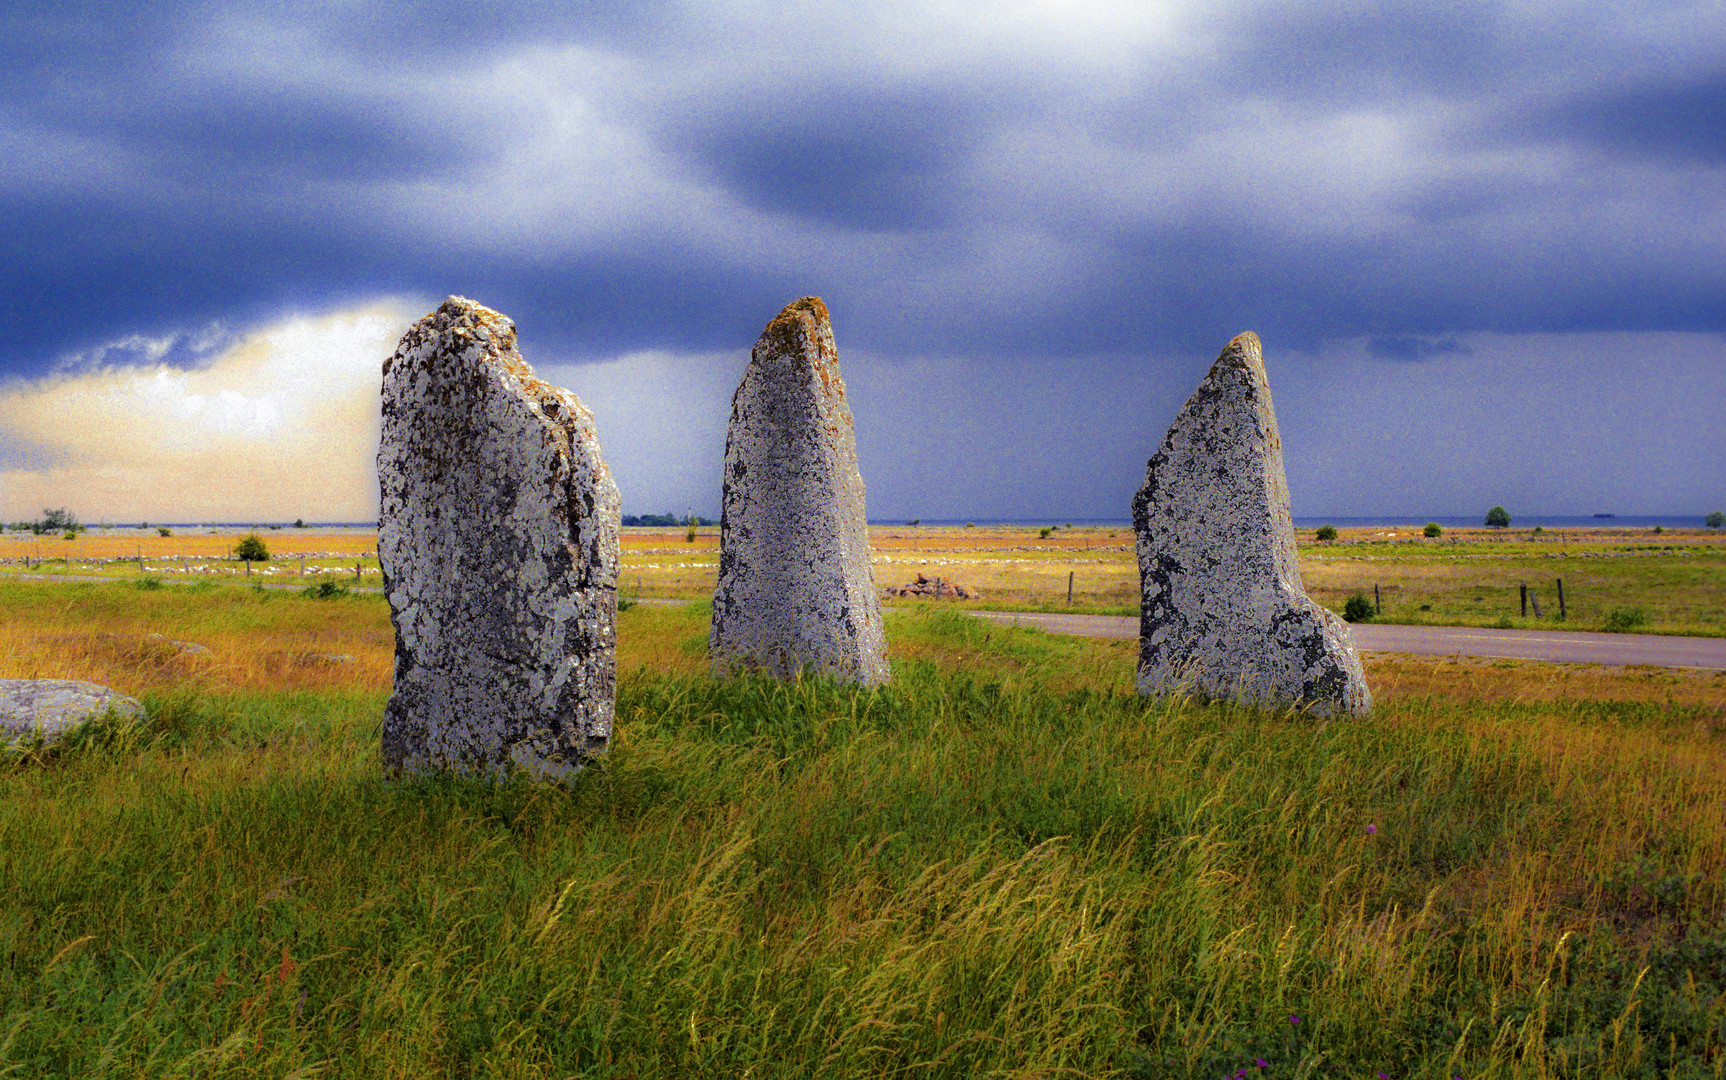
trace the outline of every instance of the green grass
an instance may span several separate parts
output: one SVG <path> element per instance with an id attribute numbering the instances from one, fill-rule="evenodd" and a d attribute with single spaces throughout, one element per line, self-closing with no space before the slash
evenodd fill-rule
<path id="1" fill-rule="evenodd" d="M 162 686 L 143 729 L 96 729 L 53 755 L 10 755 L 0 771 L 0 1076 L 981 1077 L 985 1076 L 1308 1077 L 1719 1076 L 1726 1056 L 1726 757 L 1720 710 L 1641 703 L 1397 700 L 1355 723 L 1133 696 L 1109 649 L 925 609 L 890 616 L 896 681 L 877 691 L 632 668 L 621 683 L 613 751 L 568 787 L 382 779 L 376 758 L 382 690 L 248 691 Z M 642 656 L 698 652 L 706 611 L 633 608 L 619 633 Z M 375 605 L 287 597 L 227 611 L 267 637 L 279 610 L 376 616 Z M 158 621 L 222 593 L 123 590 L 114 605 L 148 605 Z"/>

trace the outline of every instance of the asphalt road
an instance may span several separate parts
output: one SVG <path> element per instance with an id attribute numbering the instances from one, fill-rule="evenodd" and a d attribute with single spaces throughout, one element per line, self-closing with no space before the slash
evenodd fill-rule
<path id="1" fill-rule="evenodd" d="M 1503 630 L 1479 628 L 1365 624 L 1350 627 L 1357 649 L 1363 652 L 1385 652 L 1432 655 L 1456 655 L 1610 665 L 1646 665 L 1726 671 L 1726 638 L 1686 637 L 1554 631 Z M 1032 626 L 1057 633 L 1131 640 L 1138 639 L 1139 627 L 1137 618 L 1055 613 L 1017 613 L 978 611 L 975 615 L 1001 624 Z"/>

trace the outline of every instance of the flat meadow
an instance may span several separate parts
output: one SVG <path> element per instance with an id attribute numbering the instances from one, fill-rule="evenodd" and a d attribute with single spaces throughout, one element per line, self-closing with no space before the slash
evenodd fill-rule
<path id="1" fill-rule="evenodd" d="M 381 597 L 141 580 L 91 584 L 0 580 L 0 677 L 88 678 L 144 698 L 151 718 L 132 729 L 96 724 L 52 751 L 13 749 L 0 767 L 0 1077 L 1529 1077 L 1720 1077 L 1726 1055 L 1726 677 L 1712 673 L 1368 655 L 1376 713 L 1352 722 L 1131 693 L 1132 645 L 987 626 L 943 604 L 908 603 L 887 612 L 894 682 L 879 689 L 706 676 L 706 605 L 633 606 L 620 613 L 618 718 L 610 752 L 566 786 L 384 778 L 378 764 L 379 719 L 390 681 L 393 637 Z M 209 657 L 177 651 L 173 639 L 207 645 Z"/>
<path id="2" fill-rule="evenodd" d="M 1335 541 L 1317 541 L 1309 529 L 1299 533 L 1299 555 L 1306 589 L 1318 602 L 1340 613 L 1351 595 L 1377 596 L 1382 622 L 1726 636 L 1726 529 L 1648 530 L 1602 527 L 1550 531 L 1526 529 L 1447 529 L 1440 538 L 1425 538 L 1417 525 L 1341 529 Z M 963 585 L 979 594 L 956 607 L 1136 615 L 1138 608 L 1138 572 L 1130 527 L 1068 526 L 1058 522 L 1046 526 L 871 526 L 871 559 L 878 584 L 899 587 L 921 575 Z M 259 529 L 273 559 L 247 565 L 232 557 L 239 534 L 231 529 L 185 528 L 167 537 L 150 528 L 92 528 L 70 540 L 11 532 L 0 538 L 0 575 L 26 573 L 173 580 L 249 581 L 294 586 L 326 580 L 374 588 L 380 584 L 374 530 Z M 643 527 L 623 528 L 620 592 L 630 598 L 710 598 L 717 580 L 718 529 L 710 526 L 693 530 Z M 1566 596 L 1561 620 L 1558 593 L 1560 579 Z M 1533 600 L 1525 611 L 1521 598 L 1525 585 Z"/>

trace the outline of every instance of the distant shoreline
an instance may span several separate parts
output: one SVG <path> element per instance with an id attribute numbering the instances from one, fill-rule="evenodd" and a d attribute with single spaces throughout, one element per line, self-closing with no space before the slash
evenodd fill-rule
<path id="1" fill-rule="evenodd" d="M 1513 518 L 1508 531 L 1531 529 L 1592 529 L 1621 531 L 1659 527 L 1667 529 L 1706 529 L 1706 514 L 1615 515 L 1607 518 L 1590 515 L 1531 515 Z M 208 530 L 231 532 L 267 531 L 284 533 L 376 530 L 376 522 L 308 522 L 301 528 L 290 523 L 164 522 L 136 523 L 86 524 L 86 530 L 152 530 L 160 526 L 179 531 Z M 1420 527 L 1432 521 L 1446 528 L 1482 528 L 1485 512 L 1467 515 L 1296 516 L 1294 522 L 1296 529 L 1313 529 L 1326 524 L 1341 528 Z M 1130 518 L 1070 518 L 1057 515 L 1043 518 L 922 518 L 918 522 L 922 527 L 940 528 L 979 527 L 1036 528 L 1052 526 L 1131 528 Z M 867 524 L 877 527 L 908 527 L 910 518 L 873 518 Z M 666 528 L 662 526 L 631 526 L 641 528 Z M 9 532 L 5 535 L 32 535 Z"/>

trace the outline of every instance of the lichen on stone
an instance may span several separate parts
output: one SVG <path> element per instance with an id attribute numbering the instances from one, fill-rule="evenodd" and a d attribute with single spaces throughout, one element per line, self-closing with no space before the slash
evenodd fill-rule
<path id="1" fill-rule="evenodd" d="M 723 473 L 720 564 L 710 635 L 710 652 L 716 674 L 757 669 L 787 679 L 805 670 L 873 685 L 889 678 L 880 606 L 870 561 L 863 484 L 858 466 L 854 430 L 827 308 L 818 297 L 804 297 L 787 306 L 762 332 L 733 400 Z"/>
<path id="2" fill-rule="evenodd" d="M 1132 504 L 1141 576 L 1141 631 L 1137 683 L 1141 694 L 1187 691 L 1256 704 L 1302 707 L 1320 715 L 1365 715 L 1372 701 L 1347 624 L 1306 597 L 1298 565 L 1282 450 L 1258 338 L 1246 332 L 1230 342 L 1179 414 L 1147 467 L 1146 477 Z"/>
<path id="3" fill-rule="evenodd" d="M 395 683 L 383 724 L 383 762 L 391 771 L 449 770 L 498 774 L 516 764 L 539 776 L 562 776 L 605 748 L 611 732 L 615 693 L 615 633 L 620 497 L 600 452 L 594 421 L 578 396 L 540 380 L 517 351 L 515 325 L 507 317 L 464 298 L 452 297 L 409 329 L 383 369 L 383 422 L 378 463 L 380 487 L 379 557 L 397 638 Z"/>

